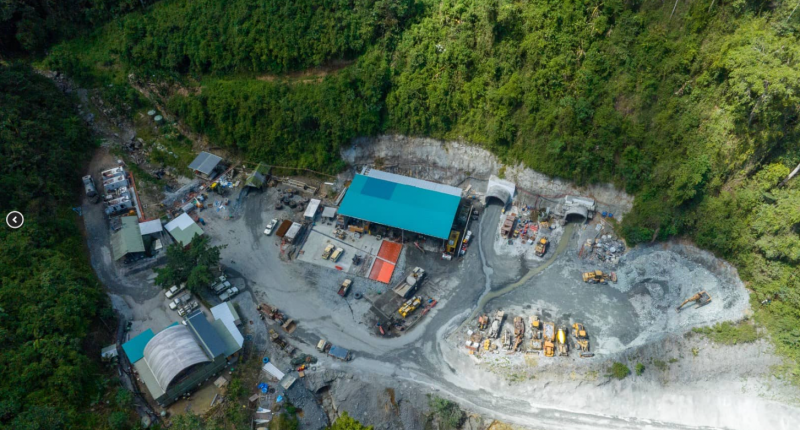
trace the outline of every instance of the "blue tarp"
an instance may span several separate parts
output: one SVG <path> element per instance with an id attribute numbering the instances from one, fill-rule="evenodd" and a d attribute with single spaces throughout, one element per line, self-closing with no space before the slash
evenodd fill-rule
<path id="1" fill-rule="evenodd" d="M 356 174 L 337 212 L 342 215 L 443 239 L 448 239 L 460 201 L 460 196 L 458 196 L 405 184 Z"/>

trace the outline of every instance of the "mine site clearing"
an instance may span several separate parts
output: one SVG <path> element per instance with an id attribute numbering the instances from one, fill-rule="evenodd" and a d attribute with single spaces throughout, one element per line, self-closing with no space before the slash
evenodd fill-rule
<path id="1" fill-rule="evenodd" d="M 624 215 L 616 206 L 584 196 L 543 196 L 496 177 L 467 181 L 457 187 L 367 168 L 329 183 L 272 175 L 268 166 L 226 164 L 222 158 L 203 152 L 193 164 L 196 177 L 164 203 L 164 215 L 156 219 L 137 200 L 134 180 L 122 164 L 101 169 L 105 205 L 89 206 L 107 215 L 113 265 L 121 277 L 139 278 L 158 262 L 169 243 L 187 245 L 195 234 L 210 236 L 213 245 L 225 245 L 216 280 L 195 298 L 180 286 L 133 303 L 126 351 L 143 388 L 159 406 L 166 407 L 211 384 L 224 385 L 217 377 L 225 367 L 233 365 L 249 348 L 271 356 L 264 364 L 264 380 L 292 400 L 295 382 L 309 373 L 328 368 L 371 366 L 375 360 L 413 368 L 438 380 L 440 365 L 438 356 L 409 354 L 421 341 L 434 343 L 447 361 L 467 356 L 477 369 L 500 363 L 533 369 L 567 362 L 586 365 L 699 326 L 741 318 L 748 309 L 747 293 L 731 267 L 702 252 L 677 245 L 630 248 L 614 233 L 613 224 Z M 172 369 L 171 378 L 144 374 L 156 359 L 152 349 L 180 349 L 158 338 L 174 330 L 194 356 L 193 362 L 207 365 Z M 266 409 L 278 402 L 274 390 L 254 395 L 254 405 Z M 217 349 L 202 346 L 217 342 Z"/>

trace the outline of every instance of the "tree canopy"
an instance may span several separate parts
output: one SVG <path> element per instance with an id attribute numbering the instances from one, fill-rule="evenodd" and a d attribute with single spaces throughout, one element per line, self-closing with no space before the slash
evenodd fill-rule
<path id="1" fill-rule="evenodd" d="M 155 280 L 156 284 L 166 288 L 183 283 L 192 291 L 196 292 L 201 288 L 207 287 L 212 283 L 214 276 L 214 270 L 218 267 L 220 259 L 220 251 L 225 246 L 209 246 L 209 236 L 195 235 L 188 247 L 184 247 L 178 243 L 171 244 L 166 251 L 166 263 L 164 267 L 153 269 L 158 274 Z"/>

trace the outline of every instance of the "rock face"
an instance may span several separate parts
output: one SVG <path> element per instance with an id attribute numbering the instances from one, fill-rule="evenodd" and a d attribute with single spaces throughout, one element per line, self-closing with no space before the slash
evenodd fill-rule
<path id="1" fill-rule="evenodd" d="M 524 191 L 543 195 L 556 196 L 571 194 L 592 197 L 600 203 L 612 204 L 619 207 L 622 213 L 628 212 L 633 206 L 633 197 L 615 188 L 610 184 L 596 184 L 583 187 L 579 187 L 568 181 L 550 177 L 520 165 L 505 165 L 494 155 L 481 147 L 465 143 L 398 135 L 383 135 L 372 138 L 360 138 L 354 139 L 352 146 L 342 151 L 342 158 L 358 170 L 363 166 L 369 166 L 396 173 L 457 185 L 469 177 L 487 181 L 492 174 L 513 182 Z"/>

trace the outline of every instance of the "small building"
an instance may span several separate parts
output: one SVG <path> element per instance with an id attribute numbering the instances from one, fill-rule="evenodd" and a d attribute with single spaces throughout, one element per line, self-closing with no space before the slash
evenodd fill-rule
<path id="1" fill-rule="evenodd" d="M 340 215 L 370 223 L 374 223 L 445 240 L 449 237 L 461 199 L 461 188 L 454 187 L 372 169 L 365 169 L 362 173 L 355 176 L 343 199 L 338 211 Z"/>
<path id="2" fill-rule="evenodd" d="M 186 393 L 196 389 L 213 376 L 218 374 L 229 364 L 236 360 L 242 345 L 234 339 L 242 335 L 235 326 L 231 327 L 218 320 L 209 322 L 203 312 L 198 310 L 186 317 L 183 324 L 175 323 L 155 334 L 149 329 L 122 345 L 123 350 L 153 399 L 162 407 L 169 405 Z"/>
<path id="3" fill-rule="evenodd" d="M 311 199 L 306 209 L 304 214 L 304 218 L 308 221 L 314 221 L 317 213 L 322 202 L 318 199 Z"/>
<path id="4" fill-rule="evenodd" d="M 294 243 L 296 239 L 300 237 L 302 233 L 303 229 L 302 224 L 297 223 L 293 222 L 287 231 L 284 237 L 287 243 Z"/>
<path id="5" fill-rule="evenodd" d="M 138 225 L 138 219 L 134 216 L 125 216 L 121 218 L 121 228 L 112 234 L 111 239 L 112 251 L 112 255 L 115 261 L 118 261 L 124 257 L 129 256 L 133 257 L 144 253 L 145 249 L 141 234 Z"/>
<path id="6" fill-rule="evenodd" d="M 266 182 L 270 171 L 269 166 L 263 163 L 259 163 L 251 174 L 247 178 L 245 182 L 245 186 L 256 188 L 262 188 Z"/>
<path id="7" fill-rule="evenodd" d="M 323 220 L 330 221 L 334 221 L 336 217 L 337 212 L 337 208 L 335 207 L 324 207 L 323 209 L 322 216 L 321 216 Z"/>
<path id="8" fill-rule="evenodd" d="M 188 246 L 196 235 L 203 235 L 204 233 L 200 226 L 196 224 L 190 216 L 184 213 L 174 219 L 165 225 L 166 229 L 176 242 L 180 243 L 184 247 Z"/>
<path id="9" fill-rule="evenodd" d="M 163 229 L 162 222 L 158 219 L 155 220 L 152 220 L 144 222 L 139 223 L 140 234 L 143 236 L 162 233 Z"/>
<path id="10" fill-rule="evenodd" d="M 222 158 L 216 155 L 203 151 L 190 163 L 189 168 L 194 171 L 195 175 L 208 179 L 212 179 L 216 176 L 216 172 L 220 166 Z"/>

